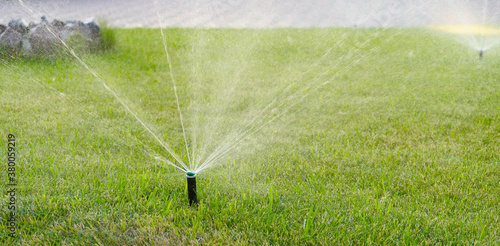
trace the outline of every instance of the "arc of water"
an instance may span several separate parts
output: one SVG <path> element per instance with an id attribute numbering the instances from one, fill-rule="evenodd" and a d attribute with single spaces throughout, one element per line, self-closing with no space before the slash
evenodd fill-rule
<path id="1" fill-rule="evenodd" d="M 290 85 L 276 98 L 270 103 L 240 131 L 224 141 L 212 154 L 197 169 L 201 171 L 215 161 L 214 159 L 218 160 L 219 155 L 223 155 L 228 152 L 227 148 L 234 149 L 230 146 L 238 146 L 242 141 L 262 128 L 261 125 L 267 125 L 288 111 L 292 107 L 297 104 L 300 100 L 287 106 L 286 105 L 287 101 L 292 101 L 298 96 L 308 90 L 312 85 L 311 81 L 309 85 L 298 91 L 286 96 L 286 91 L 297 83 L 294 83 Z M 284 105 L 286 106 L 284 112 L 266 122 L 265 121 L 271 117 L 272 112 L 266 112 L 278 102 L 280 103 L 273 109 L 278 109 Z M 302 77 L 315 67 L 317 67 L 323 58 L 324 59 L 329 54 L 332 48 L 329 48 L 321 58 L 317 60 L 315 64 L 309 68 L 306 72 L 302 73 Z M 359 45 L 357 50 L 359 50 L 367 44 L 370 40 L 367 40 L 360 45 Z M 341 62 L 342 58 L 349 55 L 345 55 L 339 58 L 334 66 L 338 66 Z M 344 43 L 346 36 L 344 36 L 340 43 Z M 327 72 L 324 72 L 314 77 L 319 77 Z M 279 99 L 284 95 L 285 99 Z M 254 131 L 255 127 L 259 129 Z M 374 35 L 378 37 L 378 34 Z M 321 86 L 325 84 L 324 82 Z"/>
<path id="2" fill-rule="evenodd" d="M 224 144 L 213 152 L 211 156 L 201 165 L 196 169 L 201 171 L 215 161 L 220 159 L 224 155 L 239 144 L 252 135 L 277 118 L 283 115 L 292 107 L 302 100 L 294 101 L 295 98 L 305 92 L 311 87 L 311 83 L 307 86 L 298 91 L 286 96 L 287 92 L 296 83 L 293 83 L 286 88 L 283 92 L 270 103 L 240 131 L 227 140 L 222 142 L 226 144 Z M 330 53 L 331 49 L 330 48 L 310 69 L 302 74 L 302 76 L 307 73 L 319 64 L 320 61 Z M 267 112 L 271 108 L 281 110 L 283 105 L 286 108 L 279 114 L 273 117 L 272 115 L 272 111 Z M 324 72 L 314 77 L 319 77 L 327 72 Z M 294 102 L 287 106 L 287 102 L 290 101 Z M 340 62 L 340 58 L 337 62 L 337 66 Z M 279 99 L 284 96 L 286 98 Z M 342 39 L 341 43 L 345 41 Z M 303 95 L 302 99 L 306 97 Z"/>
<path id="3" fill-rule="evenodd" d="M 62 99 L 67 102 L 73 104 L 73 106 L 75 106 L 74 102 L 68 99 L 69 96 L 63 93 L 55 88 L 45 84 L 42 84 L 40 80 L 35 78 L 31 78 L 31 82 L 32 81 L 41 87 L 48 89 L 61 96 Z M 170 161 L 164 158 L 158 158 L 158 155 L 153 156 L 152 154 L 148 152 L 148 154 L 156 159 L 160 159 L 170 165 L 184 172 L 185 172 L 185 170 L 179 167 Z M 0 58 L 0 62 L 5 66 L 11 69 L 11 70 L 15 70 L 22 73 L 22 69 L 14 65 L 10 64 L 8 64 L 5 60 L 1 59 Z M 151 151 L 156 153 L 157 154 L 154 150 L 150 148 L 144 143 L 136 138 L 135 137 L 135 141 L 139 142 L 140 144 Z M 96 115 L 88 110 L 84 110 L 89 114 L 95 117 Z M 71 97 L 72 100 L 75 100 L 81 103 L 82 103 L 79 99 L 75 97 Z"/>
<path id="4" fill-rule="evenodd" d="M 192 162 L 190 156 L 189 148 L 188 146 L 185 128 L 183 121 L 183 116 L 180 107 L 179 99 L 177 91 L 177 87 L 174 79 L 172 65 L 166 42 L 165 36 L 164 36 L 162 20 L 160 13 L 159 15 L 158 6 L 158 1 L 154 0 L 154 3 L 156 8 L 156 12 L 157 14 L 160 27 L 160 31 L 164 48 L 164 49 L 169 67 L 169 71 L 174 90 L 174 92 L 176 100 L 177 108 L 180 119 L 186 151 L 188 158 L 188 162 L 191 169 Z"/>
<path id="5" fill-rule="evenodd" d="M 482 13 L 483 11 L 482 25 L 485 25 L 487 21 L 486 20 L 488 4 L 488 0 L 484 0 L 483 3 L 483 8 Z M 483 30 L 482 29 L 481 40 L 481 45 L 482 49 L 485 49 L 486 43 L 485 31 Z"/>
<path id="6" fill-rule="evenodd" d="M 295 83 L 292 83 L 284 89 L 284 90 L 279 96 L 274 99 L 249 122 L 245 126 L 235 133 L 228 136 L 201 165 L 201 168 L 206 162 L 210 162 L 213 158 L 226 148 L 239 140 L 241 136 L 245 135 L 248 132 L 254 127 L 259 124 L 268 117 L 268 110 L 273 107 L 279 102 L 277 108 L 283 104 L 286 99 L 284 99 L 280 102 L 280 98 L 286 95 L 286 91 L 290 90 Z M 319 58 L 318 61 L 307 71 L 302 74 L 302 76 L 315 67 L 319 64 L 320 60 Z M 331 51 L 331 47 L 330 49 L 321 57 L 325 57 Z"/>
<path id="7" fill-rule="evenodd" d="M 283 93 L 282 93 L 269 104 L 250 122 L 237 133 L 232 135 L 224 141 L 222 143 L 205 161 L 196 169 L 198 170 L 202 169 L 212 163 L 215 156 L 217 156 L 222 152 L 227 153 L 226 149 L 235 144 L 235 142 L 240 143 L 242 142 L 241 139 L 245 139 L 247 133 L 252 131 L 253 129 L 261 124 L 267 125 L 269 123 L 262 123 L 271 116 L 272 112 L 265 112 L 270 108 L 274 106 L 276 102 L 281 101 L 280 102 L 275 109 L 277 109 L 286 104 L 286 101 L 290 101 L 307 90 L 312 86 L 311 84 L 299 91 L 287 96 L 280 101 L 279 97 L 286 95 L 286 90 L 290 88 L 297 83 L 293 83 L 286 88 Z M 309 68 L 306 72 L 302 73 L 302 77 L 315 67 L 317 67 L 321 61 L 321 60 L 325 58 L 331 50 L 330 47 L 321 58 L 317 60 L 315 64 Z M 357 50 L 359 50 L 367 44 L 370 40 L 367 40 L 360 45 L 359 45 Z M 335 66 L 339 65 L 343 57 L 347 56 L 346 54 L 337 60 L 337 64 Z M 344 39 L 340 42 L 341 44 L 345 42 L 345 36 L 343 36 Z M 375 36 L 377 37 L 381 31 L 378 31 Z M 293 106 L 297 103 L 292 103 Z M 320 76 L 319 74 L 314 77 Z M 253 136 L 253 133 L 249 134 Z M 284 114 L 283 112 L 280 116 Z M 323 74 L 327 72 L 321 73 Z M 262 128 L 261 126 L 259 130 Z"/>
<path id="8" fill-rule="evenodd" d="M 111 93 L 130 114 L 150 133 L 154 138 L 183 168 L 176 165 L 171 162 L 169 164 L 181 170 L 186 171 L 188 170 L 187 166 L 183 163 L 181 159 L 175 154 L 172 148 L 168 144 L 161 141 L 143 121 L 136 115 L 118 95 L 105 83 L 103 79 L 82 60 L 62 39 L 49 28 L 46 29 L 65 46 L 64 47 L 69 51 L 72 56 L 76 58 L 81 65 L 85 68 L 104 86 L 107 91 Z M 20 4 L 33 14 L 35 13 L 31 8 L 24 4 L 23 0 L 19 0 Z"/>
<path id="9" fill-rule="evenodd" d="M 311 85 L 305 87 L 301 90 L 289 96 L 282 102 L 280 102 L 276 108 L 283 106 L 285 106 L 278 115 L 269 115 L 265 116 L 271 118 L 264 118 L 259 122 L 254 125 L 248 129 L 242 134 L 238 136 L 232 141 L 210 158 L 205 161 L 200 167 L 196 169 L 198 173 L 199 172 L 209 167 L 209 166 L 223 158 L 229 152 L 254 134 L 261 130 L 264 127 L 285 114 L 293 107 L 297 104 L 303 101 L 309 94 L 323 86 L 331 82 L 331 80 L 329 80 L 310 90 Z M 358 59 L 351 64 L 353 65 L 359 61 Z M 287 104 L 288 101 L 292 101 L 293 103 Z M 332 79 L 333 79 L 339 75 L 337 75 L 330 79 Z"/>
<path id="10" fill-rule="evenodd" d="M 237 137 L 235 142 L 231 141 L 233 143 L 227 143 L 223 146 L 229 146 L 228 148 L 224 147 L 219 150 L 215 151 L 216 153 L 211 155 L 204 163 L 197 167 L 196 172 L 199 172 L 211 166 L 215 162 L 219 160 L 224 157 L 227 153 L 236 147 L 242 142 L 246 139 L 260 130 L 266 125 L 269 124 L 284 114 L 290 109 L 298 103 L 303 100 L 311 93 L 317 90 L 323 86 L 329 83 L 338 76 L 338 74 L 329 80 L 318 85 L 311 90 L 304 94 L 297 100 L 290 104 L 286 106 L 284 110 L 280 114 L 276 115 L 263 124 L 256 128 L 251 128 L 247 130 L 241 135 Z M 349 69 L 369 54 L 374 52 L 380 48 L 375 48 L 370 50 L 370 52 L 350 63 L 346 68 Z M 294 97 L 308 90 L 312 85 L 312 81 L 309 86 L 306 87 L 302 90 L 293 94 Z M 393 39 L 397 34 L 393 34 L 390 38 L 385 40 L 384 43 L 386 43 Z M 366 40 L 362 45 L 358 47 L 358 51 L 367 44 L 369 40 Z M 285 102 L 294 98 L 289 97 L 284 99 L 284 101 L 280 105 L 285 105 Z M 382 31 L 378 30 L 375 36 L 377 36 Z M 337 63 L 337 65 L 340 64 L 340 58 Z M 268 107 L 275 102 L 273 100 Z M 252 124 L 253 120 L 247 125 L 247 126 Z M 263 111 L 264 111 L 268 108 L 266 107 Z M 400 29 L 399 33 L 403 29 Z"/>
<path id="11" fill-rule="evenodd" d="M 243 51 L 240 52 L 240 54 L 245 54 L 245 56 L 249 56 L 253 48 L 260 41 L 259 36 L 254 33 L 254 34 L 251 35 L 257 36 L 255 41 L 252 42 L 252 48 L 248 48 Z M 243 65 L 238 67 L 240 68 L 235 72 L 233 77 L 238 78 L 239 78 L 241 73 L 248 67 L 248 63 L 247 59 L 243 59 Z M 208 149 L 207 145 L 204 145 L 201 149 L 201 151 L 198 158 L 199 161 L 203 160 Z M 208 134 L 207 139 L 204 140 L 207 142 L 211 142 L 214 136 L 215 131 L 210 131 Z M 228 135 L 224 141 L 221 141 L 219 145 L 215 148 L 216 150 L 222 146 L 231 136 L 235 135 L 234 132 Z M 211 120 L 209 126 L 213 128 L 215 126 L 219 123 L 221 123 L 216 120 Z M 225 103 L 226 103 L 232 98 L 234 98 L 235 94 L 229 94 L 229 96 L 225 96 L 224 98 L 226 99 Z M 199 165 L 195 165 L 195 169 L 197 169 Z M 194 163 L 198 163 L 200 162 L 196 162 Z"/>
<path id="12" fill-rule="evenodd" d="M 462 38 L 454 38 L 459 42 L 463 44 L 479 51 L 482 50 L 487 50 L 496 45 L 500 40 L 490 40 L 483 27 L 487 25 L 487 21 L 488 11 L 490 7 L 490 3 L 489 0 L 465 1 L 456 3 L 456 1 L 448 0 L 446 3 L 450 6 L 455 15 L 456 20 L 458 20 L 460 25 L 465 26 L 469 26 L 474 24 L 482 26 L 478 34 L 466 33 L 456 35 Z M 472 16 L 462 13 L 466 13 L 465 6 L 463 5 L 458 5 L 461 3 L 468 5 L 473 4 L 475 7 L 479 7 L 482 16 L 478 18 L 478 16 Z"/>
<path id="13" fill-rule="evenodd" d="M 143 142 L 143 146 L 153 152 L 157 154 L 155 155 L 150 154 L 152 153 L 147 152 L 149 155 L 155 159 L 160 160 L 166 163 L 171 166 L 172 166 L 178 169 L 183 172 L 187 172 L 188 170 L 179 167 L 169 160 L 165 158 L 164 158 L 155 151 L 152 149 L 148 147 Z M 142 144 L 142 142 L 136 139 L 136 141 L 141 142 Z"/>
<path id="14" fill-rule="evenodd" d="M 295 100 L 290 104 L 286 105 L 287 102 L 283 102 L 279 105 L 285 105 L 287 106 L 283 109 L 281 113 L 272 117 L 260 125 L 257 125 L 245 132 L 245 134 L 239 137 L 236 142 L 232 144 L 227 148 L 220 152 L 210 160 L 208 160 L 204 163 L 198 168 L 197 167 L 196 172 L 199 172 L 207 168 L 212 164 L 225 157 L 224 156 L 248 138 L 259 131 L 264 127 L 285 114 L 293 107 L 300 102 L 301 102 L 312 92 L 317 90 L 323 86 L 329 83 L 334 79 L 339 76 L 337 73 L 334 77 L 327 81 L 322 83 L 311 90 L 309 90 L 312 86 L 308 86 L 304 88 L 299 92 L 294 93 L 294 96 L 297 96 L 303 93 L 305 93 L 297 99 L 299 100 Z M 347 68 L 349 69 L 361 59 L 357 59 L 350 64 Z M 295 97 L 290 97 L 284 100 L 288 101 L 292 101 Z"/>

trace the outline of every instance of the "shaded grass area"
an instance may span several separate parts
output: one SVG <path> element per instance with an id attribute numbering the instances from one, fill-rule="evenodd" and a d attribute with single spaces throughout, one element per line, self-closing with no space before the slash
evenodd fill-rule
<path id="1" fill-rule="evenodd" d="M 156 160 L 154 155 L 168 155 L 85 68 L 72 59 L 34 61 L 2 60 L 0 71 L 0 123 L 4 140 L 10 132 L 18 138 L 19 216 L 16 244 L 166 245 L 189 244 L 253 245 L 282 244 L 286 245 L 387 244 L 473 244 L 494 245 L 499 243 L 500 171 L 500 52 L 490 50 L 481 62 L 473 51 L 421 29 L 284 29 L 262 30 L 200 29 L 169 29 L 165 32 L 182 106 L 189 120 L 200 113 L 187 107 L 194 101 L 200 102 L 202 112 L 210 112 L 221 87 L 235 84 L 237 89 L 223 107 L 221 124 L 206 130 L 223 131 L 253 115 L 278 96 L 288 85 L 301 96 L 310 93 L 282 116 L 265 127 L 234 154 L 221 161 L 220 165 L 198 175 L 199 208 L 188 208 L 184 174 Z M 184 144 L 162 41 L 158 29 L 117 29 L 116 34 L 117 49 L 98 55 L 82 54 L 82 59 L 164 140 L 181 152 Z M 7 206 L 1 206 L 1 241 L 7 245 L 13 241 L 6 234 Z M 2 167 L 2 179 L 6 179 L 7 171 Z"/>

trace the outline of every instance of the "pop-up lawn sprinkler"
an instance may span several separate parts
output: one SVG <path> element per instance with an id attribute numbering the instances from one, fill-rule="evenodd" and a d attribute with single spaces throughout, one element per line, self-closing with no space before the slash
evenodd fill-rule
<path id="1" fill-rule="evenodd" d="M 194 172 L 188 171 L 190 172 L 186 172 L 187 182 L 188 196 L 189 200 L 189 204 L 190 206 L 198 204 L 196 190 L 196 176 L 195 172 Z"/>
<path id="2" fill-rule="evenodd" d="M 483 50 L 480 50 L 479 53 L 479 59 L 481 60 L 483 57 Z"/>

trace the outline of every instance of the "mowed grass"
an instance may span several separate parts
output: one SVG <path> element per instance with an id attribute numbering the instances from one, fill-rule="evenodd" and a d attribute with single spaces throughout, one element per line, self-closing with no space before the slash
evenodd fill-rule
<path id="1" fill-rule="evenodd" d="M 244 146 L 212 168 L 198 174 L 199 207 L 188 207 L 185 174 L 153 158 L 157 154 L 169 159 L 166 152 L 103 86 L 100 82 L 75 59 L 43 60 L 3 59 L 0 69 L 0 122 L 2 150 L 1 180 L 7 181 L 7 134 L 15 134 L 17 139 L 18 213 L 17 238 L 7 236 L 7 195 L 1 207 L 1 241 L 5 246 L 14 243 L 25 245 L 316 245 L 437 245 L 500 245 L 500 53 L 498 49 L 488 51 L 480 62 L 476 52 L 424 29 L 335 29 L 282 29 L 260 30 L 204 29 L 164 29 L 181 105 L 187 119 L 197 116 L 187 107 L 192 102 L 226 102 L 221 124 L 207 129 L 217 133 L 249 118 L 276 98 L 293 107 L 281 117 L 267 125 Z M 159 29 L 116 29 L 116 48 L 103 54 L 81 55 L 82 59 L 164 140 L 186 158 L 173 89 Z M 234 81 L 237 87 L 231 100 L 216 100 L 221 85 L 230 86 Z M 276 97 L 288 84 L 301 97 Z"/>

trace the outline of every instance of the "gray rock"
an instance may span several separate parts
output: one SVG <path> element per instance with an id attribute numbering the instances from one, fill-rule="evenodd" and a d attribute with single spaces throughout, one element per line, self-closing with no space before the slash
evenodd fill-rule
<path id="1" fill-rule="evenodd" d="M 28 24 L 28 29 L 30 29 L 34 28 L 37 24 L 32 21 Z"/>
<path id="2" fill-rule="evenodd" d="M 79 36 L 83 38 L 83 39 L 87 39 L 86 36 L 85 25 L 81 22 L 74 21 L 70 22 L 67 22 L 65 26 L 60 30 L 59 35 L 61 39 L 65 41 L 71 37 L 75 36 Z"/>
<path id="3" fill-rule="evenodd" d="M 56 49 L 61 43 L 58 34 L 56 30 L 53 26 L 45 24 L 39 24 L 29 31 L 29 42 L 33 53 L 40 54 L 46 54 L 53 53 Z"/>
<path id="4" fill-rule="evenodd" d="M 27 23 L 24 19 L 11 20 L 7 26 L 0 24 L 0 47 L 4 50 L 13 51 L 17 54 L 29 55 L 34 54 L 41 54 L 50 56 L 57 54 L 57 50 L 65 41 L 71 47 L 81 49 L 86 49 L 96 47 L 100 42 L 101 31 L 98 25 L 93 18 L 89 18 L 82 21 L 63 21 L 55 19 L 49 24 L 46 17 L 42 15 L 40 25 L 33 22 Z"/>
<path id="5" fill-rule="evenodd" d="M 100 36 L 101 34 L 100 29 L 96 22 L 95 22 L 94 18 L 89 18 L 82 21 L 85 27 L 85 29 L 84 29 L 87 35 L 87 39 L 92 43 L 97 44 L 100 42 Z"/>
<path id="6" fill-rule="evenodd" d="M 24 55 L 27 55 L 31 53 L 32 51 L 31 45 L 29 41 L 29 38 L 27 36 L 23 36 L 22 40 L 22 44 L 21 48 L 23 52 Z"/>
<path id="7" fill-rule="evenodd" d="M 70 25 L 68 26 L 78 25 L 78 23 L 81 23 L 82 26 L 84 24 L 80 21 L 70 20 L 71 21 L 67 21 L 65 22 L 65 26 L 66 26 Z"/>
<path id="8" fill-rule="evenodd" d="M 7 27 L 4 25 L 0 24 L 0 35 L 5 31 Z"/>
<path id="9" fill-rule="evenodd" d="M 86 25 L 87 24 L 91 23 L 95 23 L 95 19 L 94 17 L 91 17 L 87 18 L 81 21 L 82 23 Z"/>
<path id="10" fill-rule="evenodd" d="M 42 16 L 41 19 L 41 24 L 49 24 L 49 23 L 46 17 L 44 16 Z"/>
<path id="11" fill-rule="evenodd" d="M 51 22 L 51 25 L 57 28 L 61 28 L 62 29 L 65 25 L 66 24 L 62 21 L 55 19 Z"/>
<path id="12" fill-rule="evenodd" d="M 26 34 L 28 31 L 28 23 L 23 19 L 19 19 L 15 20 L 11 20 L 8 24 L 9 27 L 13 29 L 22 34 Z"/>
<path id="13" fill-rule="evenodd" d="M 0 47 L 7 50 L 11 52 L 17 53 L 21 50 L 22 40 L 22 34 L 18 32 L 12 28 L 8 27 L 0 36 Z"/>

